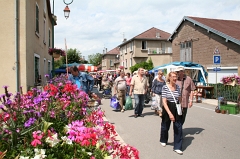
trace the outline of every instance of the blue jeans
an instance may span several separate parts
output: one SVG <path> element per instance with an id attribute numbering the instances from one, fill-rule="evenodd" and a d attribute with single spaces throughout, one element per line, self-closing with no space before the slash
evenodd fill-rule
<path id="1" fill-rule="evenodd" d="M 178 121 L 173 122 L 174 138 L 174 150 L 182 150 L 182 144 L 183 140 L 182 133 L 182 121 L 180 120 L 176 120 Z M 168 122 L 163 122 L 162 120 L 161 127 L 160 142 L 162 143 L 166 143 L 167 145 L 168 139 L 168 132 L 170 127 L 171 121 L 171 120 L 166 121 Z"/>
<path id="2" fill-rule="evenodd" d="M 130 86 L 129 85 L 125 86 L 127 87 L 126 96 L 129 96 Z"/>
<path id="3" fill-rule="evenodd" d="M 145 94 L 134 94 L 135 104 L 134 114 L 139 115 L 141 115 L 143 110 L 144 104 L 144 102 Z"/>

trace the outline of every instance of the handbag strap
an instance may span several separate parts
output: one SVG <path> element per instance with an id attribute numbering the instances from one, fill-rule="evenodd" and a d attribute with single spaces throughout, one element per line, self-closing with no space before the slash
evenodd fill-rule
<path id="1" fill-rule="evenodd" d="M 168 86 L 167 83 L 166 85 L 168 88 L 174 100 L 175 104 L 177 104 L 176 100 L 172 92 Z"/>

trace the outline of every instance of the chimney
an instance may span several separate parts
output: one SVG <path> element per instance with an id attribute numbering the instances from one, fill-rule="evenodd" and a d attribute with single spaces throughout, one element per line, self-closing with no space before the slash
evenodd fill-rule
<path id="1" fill-rule="evenodd" d="M 107 47 L 106 49 L 106 54 L 107 52 Z"/>
<path id="2" fill-rule="evenodd" d="M 123 40 L 123 43 L 127 41 L 127 39 L 125 37 Z"/>
<path id="3" fill-rule="evenodd" d="M 160 33 L 157 32 L 156 34 L 156 38 L 160 38 Z"/>
<path id="4" fill-rule="evenodd" d="M 105 50 L 103 50 L 103 55 L 105 52 Z"/>

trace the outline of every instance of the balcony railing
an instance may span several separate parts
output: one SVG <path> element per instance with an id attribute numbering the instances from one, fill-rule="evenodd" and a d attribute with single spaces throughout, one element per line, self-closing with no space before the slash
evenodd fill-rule
<path id="1" fill-rule="evenodd" d="M 148 48 L 147 51 L 148 49 L 148 54 L 159 54 L 172 53 L 171 48 L 165 48 L 167 49 L 163 48 Z"/>

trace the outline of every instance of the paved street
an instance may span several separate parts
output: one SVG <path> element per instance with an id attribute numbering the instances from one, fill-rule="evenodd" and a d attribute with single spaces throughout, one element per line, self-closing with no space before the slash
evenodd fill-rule
<path id="1" fill-rule="evenodd" d="M 173 152 L 173 136 L 172 125 L 169 134 L 169 141 L 166 147 L 162 147 L 159 142 L 161 117 L 155 116 L 153 110 L 150 109 L 150 105 L 144 108 L 143 113 L 145 117 L 133 118 L 133 110 L 128 110 L 123 113 L 114 111 L 109 105 L 111 100 L 107 99 L 103 99 L 102 101 L 103 105 L 101 106 L 104 111 L 109 122 L 115 125 L 117 131 L 123 140 L 127 143 L 135 147 L 139 150 L 141 159 L 149 159 L 172 158 L 182 158 L 186 159 L 191 158 L 203 158 L 207 159 L 214 158 L 235 159 L 239 158 L 240 132 L 240 115 L 228 115 L 218 114 L 214 112 L 215 106 L 201 103 L 194 103 L 193 108 L 189 109 L 187 118 L 183 130 L 184 139 L 183 146 L 183 157 Z"/>

